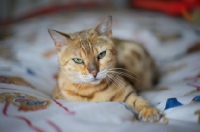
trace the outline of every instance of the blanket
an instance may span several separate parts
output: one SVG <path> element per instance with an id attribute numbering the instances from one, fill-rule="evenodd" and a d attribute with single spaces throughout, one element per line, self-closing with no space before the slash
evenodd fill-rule
<path id="1" fill-rule="evenodd" d="M 187 52 L 190 47 L 194 46 L 196 42 L 200 41 L 200 36 L 196 34 L 193 26 L 180 18 L 172 18 L 162 14 L 138 11 L 126 11 L 90 12 L 75 12 L 50 15 L 34 18 L 12 25 L 9 31 L 10 33 L 6 40 L 0 40 L 0 132 L 19 132 L 23 131 L 32 132 L 77 132 L 81 131 L 88 132 L 129 132 L 136 131 L 140 132 L 149 131 L 164 131 L 199 132 L 200 130 L 200 53 L 196 52 L 189 53 Z M 109 14 L 113 15 L 113 33 L 115 37 L 137 41 L 146 47 L 155 60 L 161 72 L 161 78 L 159 84 L 151 90 L 138 93 L 150 102 L 152 106 L 158 108 L 165 116 L 168 120 L 168 124 L 163 124 L 162 121 L 155 123 L 147 123 L 138 121 L 137 116 L 137 111 L 130 108 L 127 104 L 120 102 L 77 102 L 62 100 L 52 100 L 51 95 L 52 91 L 56 83 L 59 66 L 54 44 L 46 30 L 49 28 L 68 33 L 94 27 Z"/>

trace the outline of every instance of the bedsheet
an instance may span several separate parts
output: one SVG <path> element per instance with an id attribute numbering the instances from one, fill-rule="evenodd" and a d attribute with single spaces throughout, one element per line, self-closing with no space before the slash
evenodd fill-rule
<path id="1" fill-rule="evenodd" d="M 151 131 L 164 131 L 200 132 L 200 53 L 187 53 L 188 48 L 194 45 L 195 42 L 200 41 L 200 37 L 196 34 L 192 25 L 179 18 L 171 18 L 162 14 L 137 11 L 131 11 L 124 10 L 120 11 L 105 11 L 99 12 L 95 11 L 89 12 L 78 12 L 57 14 L 30 19 L 13 25 L 10 29 L 11 35 L 5 40 L 0 41 L 0 132 L 19 132 L 24 131 L 29 132 L 77 132 L 81 131 L 88 132 L 130 132 L 134 131 L 138 132 Z M 124 103 L 118 102 L 96 102 L 92 103 L 84 102 L 76 102 L 61 100 L 52 100 L 51 93 L 56 83 L 58 69 L 59 69 L 58 61 L 53 42 L 49 36 L 47 29 L 49 28 L 65 32 L 73 32 L 88 28 L 94 27 L 105 17 L 110 14 L 113 16 L 113 33 L 115 37 L 133 40 L 139 42 L 146 47 L 155 60 L 162 74 L 160 83 L 152 90 L 141 92 L 140 95 L 147 99 L 152 105 L 164 113 L 168 120 L 168 124 L 163 124 L 162 121 L 155 123 L 145 123 L 137 120 L 137 112 Z"/>

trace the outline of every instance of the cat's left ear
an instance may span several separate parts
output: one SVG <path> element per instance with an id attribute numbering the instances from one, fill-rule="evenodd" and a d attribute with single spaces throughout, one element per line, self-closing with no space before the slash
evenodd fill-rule
<path id="1" fill-rule="evenodd" d="M 103 36 L 107 36 L 105 37 L 111 38 L 112 36 L 112 16 L 110 15 L 104 19 L 96 28 L 97 29 L 95 29 L 98 34 L 98 35 Z"/>
<path id="2" fill-rule="evenodd" d="M 50 35 L 53 40 L 58 51 L 60 51 L 68 46 L 71 41 L 69 35 L 66 34 L 55 30 L 49 29 L 48 30 L 48 31 Z"/>

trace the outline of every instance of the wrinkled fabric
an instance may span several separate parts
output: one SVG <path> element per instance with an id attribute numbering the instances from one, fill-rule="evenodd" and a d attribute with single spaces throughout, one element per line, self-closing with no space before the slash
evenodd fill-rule
<path id="1" fill-rule="evenodd" d="M 120 12 L 111 12 L 105 13 L 94 12 L 63 14 L 32 19 L 13 25 L 11 29 L 12 35 L 5 40 L 0 42 L 0 131 L 5 132 L 19 132 L 23 131 L 38 132 L 59 132 L 63 131 L 76 132 L 82 131 L 87 132 L 125 132 L 163 131 L 176 131 L 189 132 L 200 131 L 200 53 L 195 53 L 187 54 L 186 52 L 196 41 L 200 41 L 200 37 L 195 34 L 193 27 L 182 19 L 171 18 L 161 14 L 133 11 L 122 11 Z M 57 74 L 59 67 L 58 60 L 54 45 L 47 31 L 48 28 L 70 33 L 84 29 L 96 27 L 100 20 L 110 14 L 113 16 L 113 35 L 120 38 L 133 40 L 139 42 L 146 47 L 155 60 L 161 72 L 162 76 L 159 84 L 155 86 L 152 90 L 141 92 L 140 95 L 147 99 L 151 104 L 162 112 L 169 121 L 167 125 L 163 124 L 162 120 L 157 123 L 145 123 L 137 120 L 137 112 L 129 106 L 120 102 L 96 102 L 92 103 L 84 102 L 77 102 L 62 100 L 53 100 L 51 97 L 52 90 L 56 84 Z M 171 34 L 180 34 L 178 38 L 165 40 L 158 36 L 168 36 Z"/>

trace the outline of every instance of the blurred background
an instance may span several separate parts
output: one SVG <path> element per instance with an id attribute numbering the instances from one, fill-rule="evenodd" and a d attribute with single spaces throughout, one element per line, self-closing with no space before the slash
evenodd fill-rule
<path id="1" fill-rule="evenodd" d="M 199 10 L 200 6 L 200 0 L 1 0 L 0 3 L 0 25 L 3 26 L 29 18 L 52 13 L 61 12 L 81 11 L 88 10 L 97 10 L 101 11 L 107 9 L 137 9 L 151 11 L 156 11 L 165 13 L 172 16 L 180 16 L 185 18 L 190 21 L 194 22 L 196 24 L 200 22 L 200 14 Z"/>
<path id="2" fill-rule="evenodd" d="M 42 29 L 52 28 L 67 32 L 72 32 L 87 28 L 91 28 L 91 25 L 95 26 L 101 20 L 108 15 L 113 15 L 114 23 L 114 34 L 118 37 L 135 40 L 144 44 L 151 43 L 163 45 L 163 43 L 169 43 L 173 45 L 173 40 L 181 38 L 187 38 L 187 40 L 181 40 L 180 43 L 184 42 L 187 43 L 196 43 L 196 38 L 186 37 L 184 31 L 189 30 L 199 37 L 200 33 L 200 0 L 0 0 L 0 40 L 3 41 L 14 36 L 15 39 L 25 36 L 29 30 L 30 36 L 39 34 L 39 30 Z M 141 28 L 147 29 L 152 33 L 146 35 Z M 152 34 L 158 39 L 148 39 Z M 139 37 L 138 36 L 139 32 L 143 32 Z M 189 42 L 188 39 L 194 40 Z"/>

